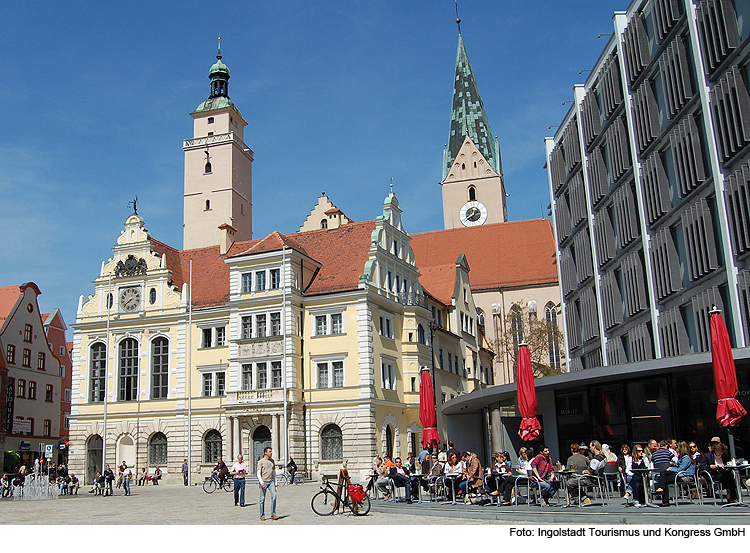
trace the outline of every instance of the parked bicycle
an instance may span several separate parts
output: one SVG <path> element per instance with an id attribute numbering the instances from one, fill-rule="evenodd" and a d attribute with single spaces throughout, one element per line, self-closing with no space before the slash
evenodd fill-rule
<path id="1" fill-rule="evenodd" d="M 203 488 L 204 492 L 209 493 L 213 493 L 218 488 L 220 488 L 227 492 L 233 492 L 234 483 L 233 479 L 228 477 L 224 479 L 223 484 L 216 473 L 212 473 L 211 477 L 207 477 L 203 484 Z"/>
<path id="2" fill-rule="evenodd" d="M 343 491 L 339 494 L 335 487 L 331 485 L 327 477 L 323 475 L 321 490 L 312 497 L 311 504 L 312 509 L 318 516 L 327 516 L 332 515 L 335 511 L 343 512 L 344 507 L 348 507 L 353 515 L 363 516 L 368 514 L 370 510 L 370 500 L 366 492 L 360 484 L 351 484 L 349 477 L 344 481 L 344 485 L 339 485 L 338 488 Z"/>

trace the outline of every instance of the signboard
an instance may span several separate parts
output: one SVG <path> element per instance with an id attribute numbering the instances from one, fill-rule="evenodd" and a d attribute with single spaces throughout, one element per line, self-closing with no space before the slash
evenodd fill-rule
<path id="1" fill-rule="evenodd" d="M 7 386 L 6 404 L 5 423 L 5 433 L 13 433 L 14 419 L 14 402 L 15 392 L 14 379 L 10 379 Z"/>
<path id="2" fill-rule="evenodd" d="M 31 433 L 31 421 L 23 419 L 13 419 L 13 423 L 12 430 L 13 433 Z"/>
<path id="3" fill-rule="evenodd" d="M 29 451 L 31 448 L 31 444 L 32 443 L 21 440 L 19 443 L 19 450 L 24 451 Z"/>
<path id="4" fill-rule="evenodd" d="M 48 444 L 46 445 L 45 446 L 45 450 L 44 454 L 46 459 L 52 459 L 53 453 L 53 445 L 49 444 Z"/>

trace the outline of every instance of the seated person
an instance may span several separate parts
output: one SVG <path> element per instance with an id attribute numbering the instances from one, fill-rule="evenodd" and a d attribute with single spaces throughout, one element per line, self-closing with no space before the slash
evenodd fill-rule
<path id="1" fill-rule="evenodd" d="M 212 473 L 218 477 L 220 485 L 224 486 L 223 485 L 226 479 L 227 475 L 229 471 L 225 463 L 220 456 L 219 458 L 218 456 L 216 464 L 212 470 Z"/>
<path id="2" fill-rule="evenodd" d="M 549 506 L 549 500 L 556 492 L 560 485 L 560 481 L 555 478 L 554 470 L 554 466 L 551 459 L 549 447 L 545 445 L 540 445 L 540 452 L 531 462 L 534 479 L 539 486 L 543 504 Z"/>
<path id="3" fill-rule="evenodd" d="M 140 475 L 139 476 L 138 481 L 138 485 L 141 486 L 145 484 L 148 481 L 149 477 L 147 468 L 143 468 Z"/>
<path id="4" fill-rule="evenodd" d="M 377 488 L 383 493 L 386 499 L 390 499 L 390 484 L 389 475 L 392 468 L 395 468 L 395 464 L 391 460 L 389 455 L 385 453 L 383 462 L 381 466 L 377 468 L 378 476 L 376 483 Z"/>
<path id="5" fill-rule="evenodd" d="M 154 474 L 151 478 L 151 480 L 154 485 L 158 485 L 158 481 L 162 478 L 162 472 L 158 466 L 157 466 L 155 470 Z"/>
<path id="6" fill-rule="evenodd" d="M 497 452 L 494 457 L 494 462 L 490 473 L 485 479 L 485 485 L 491 495 L 496 496 L 500 494 L 500 488 L 505 478 L 511 475 L 512 469 L 506 452 Z"/>
<path id="7" fill-rule="evenodd" d="M 442 476 L 443 472 L 443 465 L 439 462 L 437 453 L 433 453 L 430 458 L 425 457 L 422 463 L 422 466 L 427 468 L 428 472 L 422 476 L 422 488 L 428 493 L 430 481 L 434 481 L 438 477 Z"/>
<path id="8" fill-rule="evenodd" d="M 465 498 L 469 493 L 477 493 L 483 484 L 482 467 L 480 462 L 476 454 L 468 451 L 463 454 L 464 471 L 463 480 L 460 482 L 459 487 Z"/>
<path id="9" fill-rule="evenodd" d="M 639 507 L 645 503 L 645 493 L 643 480 L 644 478 L 643 473 L 634 473 L 628 482 L 632 490 L 635 507 Z M 644 446 L 640 444 L 636 444 L 633 450 L 631 468 L 639 470 L 653 468 L 646 454 Z"/>
<path id="10" fill-rule="evenodd" d="M 569 503 L 577 501 L 582 486 L 592 486 L 596 484 L 596 477 L 601 476 L 606 465 L 606 459 L 602 452 L 601 445 L 597 440 L 593 440 L 589 445 L 589 449 L 592 455 L 588 468 L 583 470 L 580 475 L 572 476 L 567 483 Z M 591 503 L 590 497 L 585 496 L 580 503 L 583 505 L 587 505 Z"/>
<path id="11" fill-rule="evenodd" d="M 403 466 L 401 458 L 397 457 L 395 460 L 395 467 L 389 471 L 389 477 L 393 480 L 396 487 L 405 487 L 406 499 L 406 503 L 412 503 L 410 472 L 408 467 Z"/>
<path id="12" fill-rule="evenodd" d="M 97 471 L 95 479 L 95 485 L 96 495 L 104 495 L 106 483 L 106 478 L 101 472 Z"/>
<path id="13" fill-rule="evenodd" d="M 566 462 L 566 470 L 580 473 L 584 470 L 589 467 L 589 459 L 580 452 L 580 445 L 577 443 L 572 443 L 570 446 L 571 455 Z"/>
<path id="14" fill-rule="evenodd" d="M 69 494 L 73 494 L 77 495 L 80 484 L 79 480 L 76 476 L 75 474 L 71 474 L 70 477 L 70 481 L 68 485 L 69 487 Z"/>
<path id="15" fill-rule="evenodd" d="M 732 471 L 725 469 L 730 457 L 727 452 L 727 446 L 722 443 L 718 437 L 714 437 L 711 441 L 709 451 L 701 455 L 699 462 L 699 467 L 701 471 L 707 471 L 711 476 L 715 483 L 717 480 L 727 492 L 729 502 L 736 502 L 737 495 L 736 482 Z"/>
<path id="16" fill-rule="evenodd" d="M 458 459 L 458 455 L 454 452 L 452 452 L 448 455 L 446 464 L 444 466 L 444 470 L 446 493 L 446 501 L 453 501 L 457 494 L 458 488 L 463 476 L 463 463 Z"/>
<path id="17" fill-rule="evenodd" d="M 693 481 L 695 476 L 695 467 L 687 444 L 684 440 L 677 443 L 677 450 L 679 462 L 677 466 L 670 466 L 664 471 L 659 472 L 655 480 L 655 493 L 663 493 L 661 506 L 669 506 L 669 485 L 676 482 L 677 473 L 682 473 L 680 477 Z"/>

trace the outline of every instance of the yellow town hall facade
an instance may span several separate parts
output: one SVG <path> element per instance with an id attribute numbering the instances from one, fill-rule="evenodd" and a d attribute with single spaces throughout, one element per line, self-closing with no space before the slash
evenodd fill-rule
<path id="1" fill-rule="evenodd" d="M 93 294 L 80 298 L 74 329 L 73 380 L 69 468 L 89 481 L 104 461 L 112 466 L 124 461 L 131 467 L 163 470 L 166 480 L 179 480 L 183 459 L 190 458 L 192 480 L 203 479 L 220 455 L 228 461 L 241 453 L 253 463 L 269 444 L 279 464 L 290 456 L 308 474 L 335 472 L 345 459 L 354 473 L 368 472 L 375 454 L 385 452 L 403 456 L 418 449 L 422 430 L 418 417 L 420 368 L 433 370 L 438 404 L 492 382 L 492 354 L 485 345 L 469 281 L 470 267 L 464 256 L 420 275 L 395 195 L 391 191 L 374 221 L 352 222 L 323 197 L 298 233 L 252 239 L 252 152 L 243 142 L 244 119 L 228 97 L 229 70 L 219 57 L 210 70 L 211 96 L 193 112 L 194 138 L 185 141 L 184 250 L 177 250 L 151 237 L 137 211 L 128 217 L 111 255 L 101 266 Z M 445 440 L 444 420 L 437 423 Z"/>

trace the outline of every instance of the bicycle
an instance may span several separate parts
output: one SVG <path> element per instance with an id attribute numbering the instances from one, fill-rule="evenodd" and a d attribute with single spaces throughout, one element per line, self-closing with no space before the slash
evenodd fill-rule
<path id="1" fill-rule="evenodd" d="M 209 493 L 213 493 L 219 487 L 227 492 L 232 492 L 234 487 L 234 480 L 230 477 L 225 478 L 223 484 L 220 480 L 219 477 L 216 473 L 212 473 L 212 475 L 205 480 L 203 484 L 203 488 L 204 492 Z"/>
<path id="2" fill-rule="evenodd" d="M 277 486 L 284 486 L 290 484 L 292 479 L 291 473 L 286 469 L 282 471 L 276 471 L 276 482 Z M 297 485 L 302 484 L 302 475 L 298 470 L 295 474 L 295 479 L 294 484 Z"/>
<path id="3" fill-rule="evenodd" d="M 364 494 L 361 500 L 355 502 L 350 495 L 350 488 L 355 488 L 350 483 L 350 479 L 346 479 L 344 485 L 338 485 L 344 492 L 340 495 L 329 482 L 327 477 L 323 475 L 322 480 L 323 484 L 319 492 L 314 495 L 311 501 L 311 508 L 318 516 L 327 516 L 331 515 L 336 511 L 343 511 L 343 507 L 348 507 L 352 514 L 359 516 L 363 516 L 368 514 L 370 510 L 370 499 L 359 484 L 357 492 Z"/>

